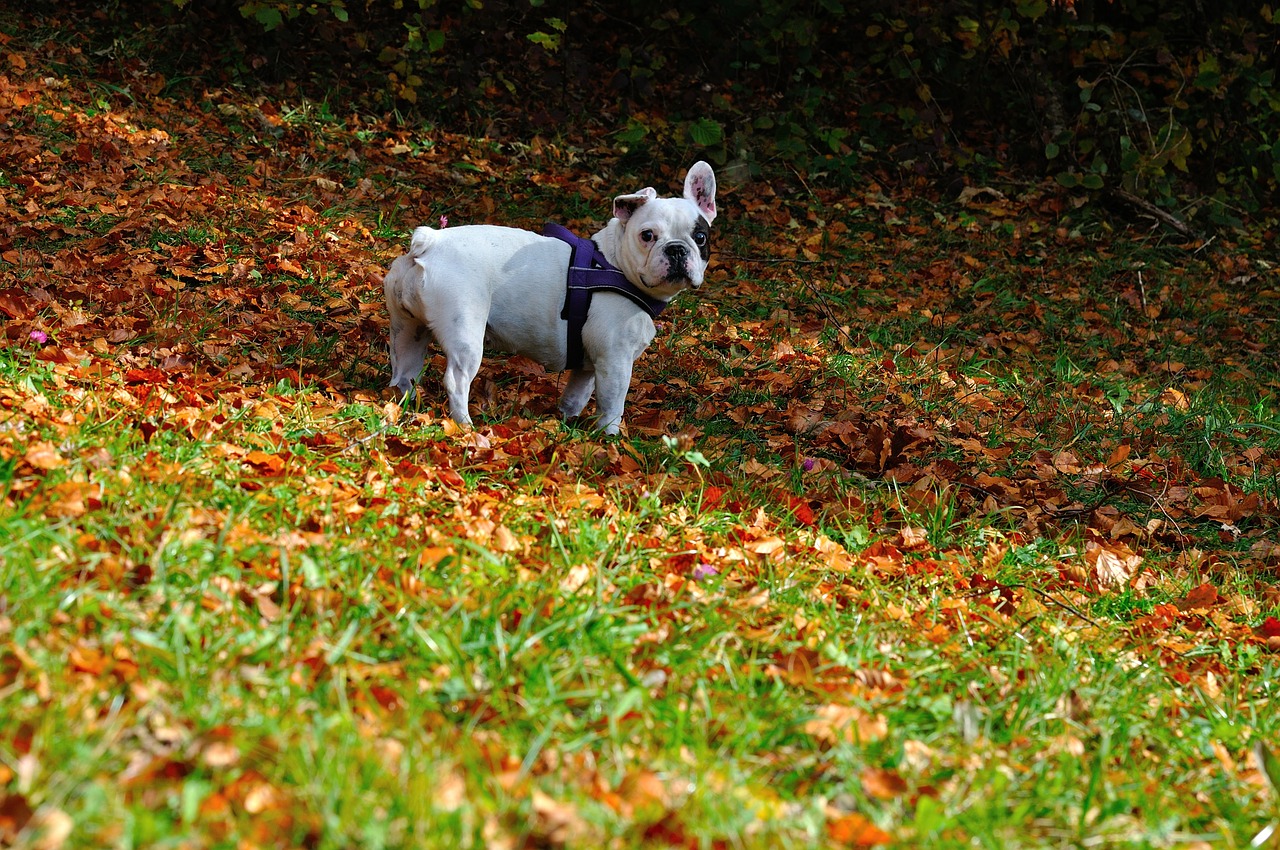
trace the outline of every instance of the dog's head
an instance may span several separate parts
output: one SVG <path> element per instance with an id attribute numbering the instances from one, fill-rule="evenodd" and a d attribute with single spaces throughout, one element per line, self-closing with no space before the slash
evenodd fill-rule
<path id="1" fill-rule="evenodd" d="M 710 226 L 717 213 L 715 200 L 716 182 L 713 170 L 706 162 L 700 161 L 690 168 L 685 180 L 683 198 L 659 198 L 654 188 L 646 188 L 636 193 L 617 196 L 614 201 L 613 212 L 616 225 L 614 262 L 632 282 L 659 298 L 668 299 L 687 287 L 700 287 L 710 256 Z"/>

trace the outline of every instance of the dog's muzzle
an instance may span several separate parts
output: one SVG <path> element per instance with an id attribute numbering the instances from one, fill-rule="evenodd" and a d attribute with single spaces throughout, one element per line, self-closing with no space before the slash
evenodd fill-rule
<path id="1" fill-rule="evenodd" d="M 683 243 L 671 243 L 664 248 L 663 253 L 667 260 L 668 266 L 665 279 L 671 282 L 690 282 L 690 276 L 688 270 L 689 251 Z"/>

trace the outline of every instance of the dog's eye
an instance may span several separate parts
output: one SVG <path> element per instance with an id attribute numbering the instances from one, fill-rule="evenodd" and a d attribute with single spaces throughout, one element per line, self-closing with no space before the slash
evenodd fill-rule
<path id="1" fill-rule="evenodd" d="M 694 232 L 694 242 L 700 247 L 704 246 L 707 242 L 707 234 L 701 231 Z"/>
<path id="2" fill-rule="evenodd" d="M 643 242 L 648 243 L 655 241 L 655 235 L 653 231 L 647 229 L 642 231 L 640 235 Z"/>

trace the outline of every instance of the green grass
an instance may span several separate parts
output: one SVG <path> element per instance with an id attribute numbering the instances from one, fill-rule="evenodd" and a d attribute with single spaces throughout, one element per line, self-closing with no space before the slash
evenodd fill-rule
<path id="1" fill-rule="evenodd" d="M 324 477 L 267 479 L 246 492 L 236 462 L 163 426 L 148 443 L 129 430 L 81 428 L 59 447 L 71 459 L 104 449 L 115 459 L 111 471 L 74 461 L 50 474 L 36 495 L 83 474 L 102 485 L 102 507 L 77 520 L 48 522 L 22 509 L 3 518 L 0 589 L 12 630 L 5 665 L 24 681 L 36 670 L 47 688 L 6 689 L 1 711 L 27 742 L 36 800 L 72 814 L 79 842 L 140 846 L 215 824 L 215 845 L 263 830 L 313 846 L 484 846 L 487 830 L 534 837 L 569 828 L 569 844 L 638 846 L 665 806 L 642 795 L 625 816 L 599 799 L 597 788 L 624 789 L 638 771 L 653 771 L 692 839 L 731 836 L 745 846 L 811 846 L 825 841 L 823 798 L 923 846 L 1018 847 L 1100 840 L 1125 846 L 1166 846 L 1188 831 L 1224 834 L 1244 843 L 1261 824 L 1253 794 L 1203 761 L 1213 741 L 1238 754 L 1254 736 L 1274 740 L 1280 728 L 1263 706 L 1275 661 L 1232 655 L 1222 690 L 1264 688 L 1239 704 L 1202 699 L 1118 631 L 1152 602 L 1114 597 L 1076 618 L 1021 591 L 1018 614 L 1005 618 L 970 598 L 960 609 L 945 577 L 828 576 L 853 605 L 817 591 L 813 568 L 783 559 L 754 570 L 754 593 L 770 594 L 763 608 L 744 607 L 742 593 L 716 575 L 699 596 L 661 590 L 669 549 L 652 536 L 680 508 L 691 513 L 675 533 L 725 542 L 746 517 L 695 513 L 691 500 L 643 500 L 635 513 L 611 519 L 572 513 L 550 519 L 512 509 L 502 521 L 543 553 L 532 560 L 445 535 L 453 554 L 418 564 L 430 528 L 382 503 L 362 474 L 384 435 L 437 440 L 437 428 L 389 427 L 377 407 L 353 403 L 322 424 L 357 440 L 356 458 Z M 293 403 L 281 421 L 243 422 L 245 440 L 268 425 L 307 466 L 319 455 L 298 441 L 316 429 L 304 403 Z M 846 705 L 884 721 L 866 740 L 822 724 L 823 705 Z M 934 546 L 949 547 L 968 532 L 944 500 L 936 512 L 919 516 Z M 858 778 L 870 768 L 894 771 L 912 792 L 889 801 L 869 796 Z M 1007 570 L 1034 584 L 1028 572 L 1061 554 L 1038 543 L 1009 550 Z M 469 491 L 515 495 L 521 488 L 509 472 L 471 483 Z M 309 491 L 323 480 L 352 490 L 360 512 Z M 777 659 L 811 651 L 818 665 L 787 680 Z M 890 688 L 859 687 L 848 671 L 890 670 Z M 905 605 L 909 622 L 884 618 L 875 601 Z M 534 810 L 548 799 L 565 808 L 566 824 Z M 428 492 L 417 503 L 448 509 L 450 498 Z M 1189 785 L 1202 795 L 1194 816 L 1184 806 Z M 315 541 L 288 538 L 290 530 L 319 528 Z M 261 398 L 279 403 L 308 401 L 295 393 Z M 576 590 L 562 584 L 576 567 L 584 572 Z M 790 619 L 810 623 L 802 640 Z"/>

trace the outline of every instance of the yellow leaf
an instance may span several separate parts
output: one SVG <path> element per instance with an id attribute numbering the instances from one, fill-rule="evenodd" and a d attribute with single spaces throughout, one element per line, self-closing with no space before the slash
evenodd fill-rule
<path id="1" fill-rule="evenodd" d="M 752 542 L 746 546 L 747 550 L 758 554 L 767 555 L 776 552 L 785 547 L 785 541 L 775 536 L 766 538 Z"/>

